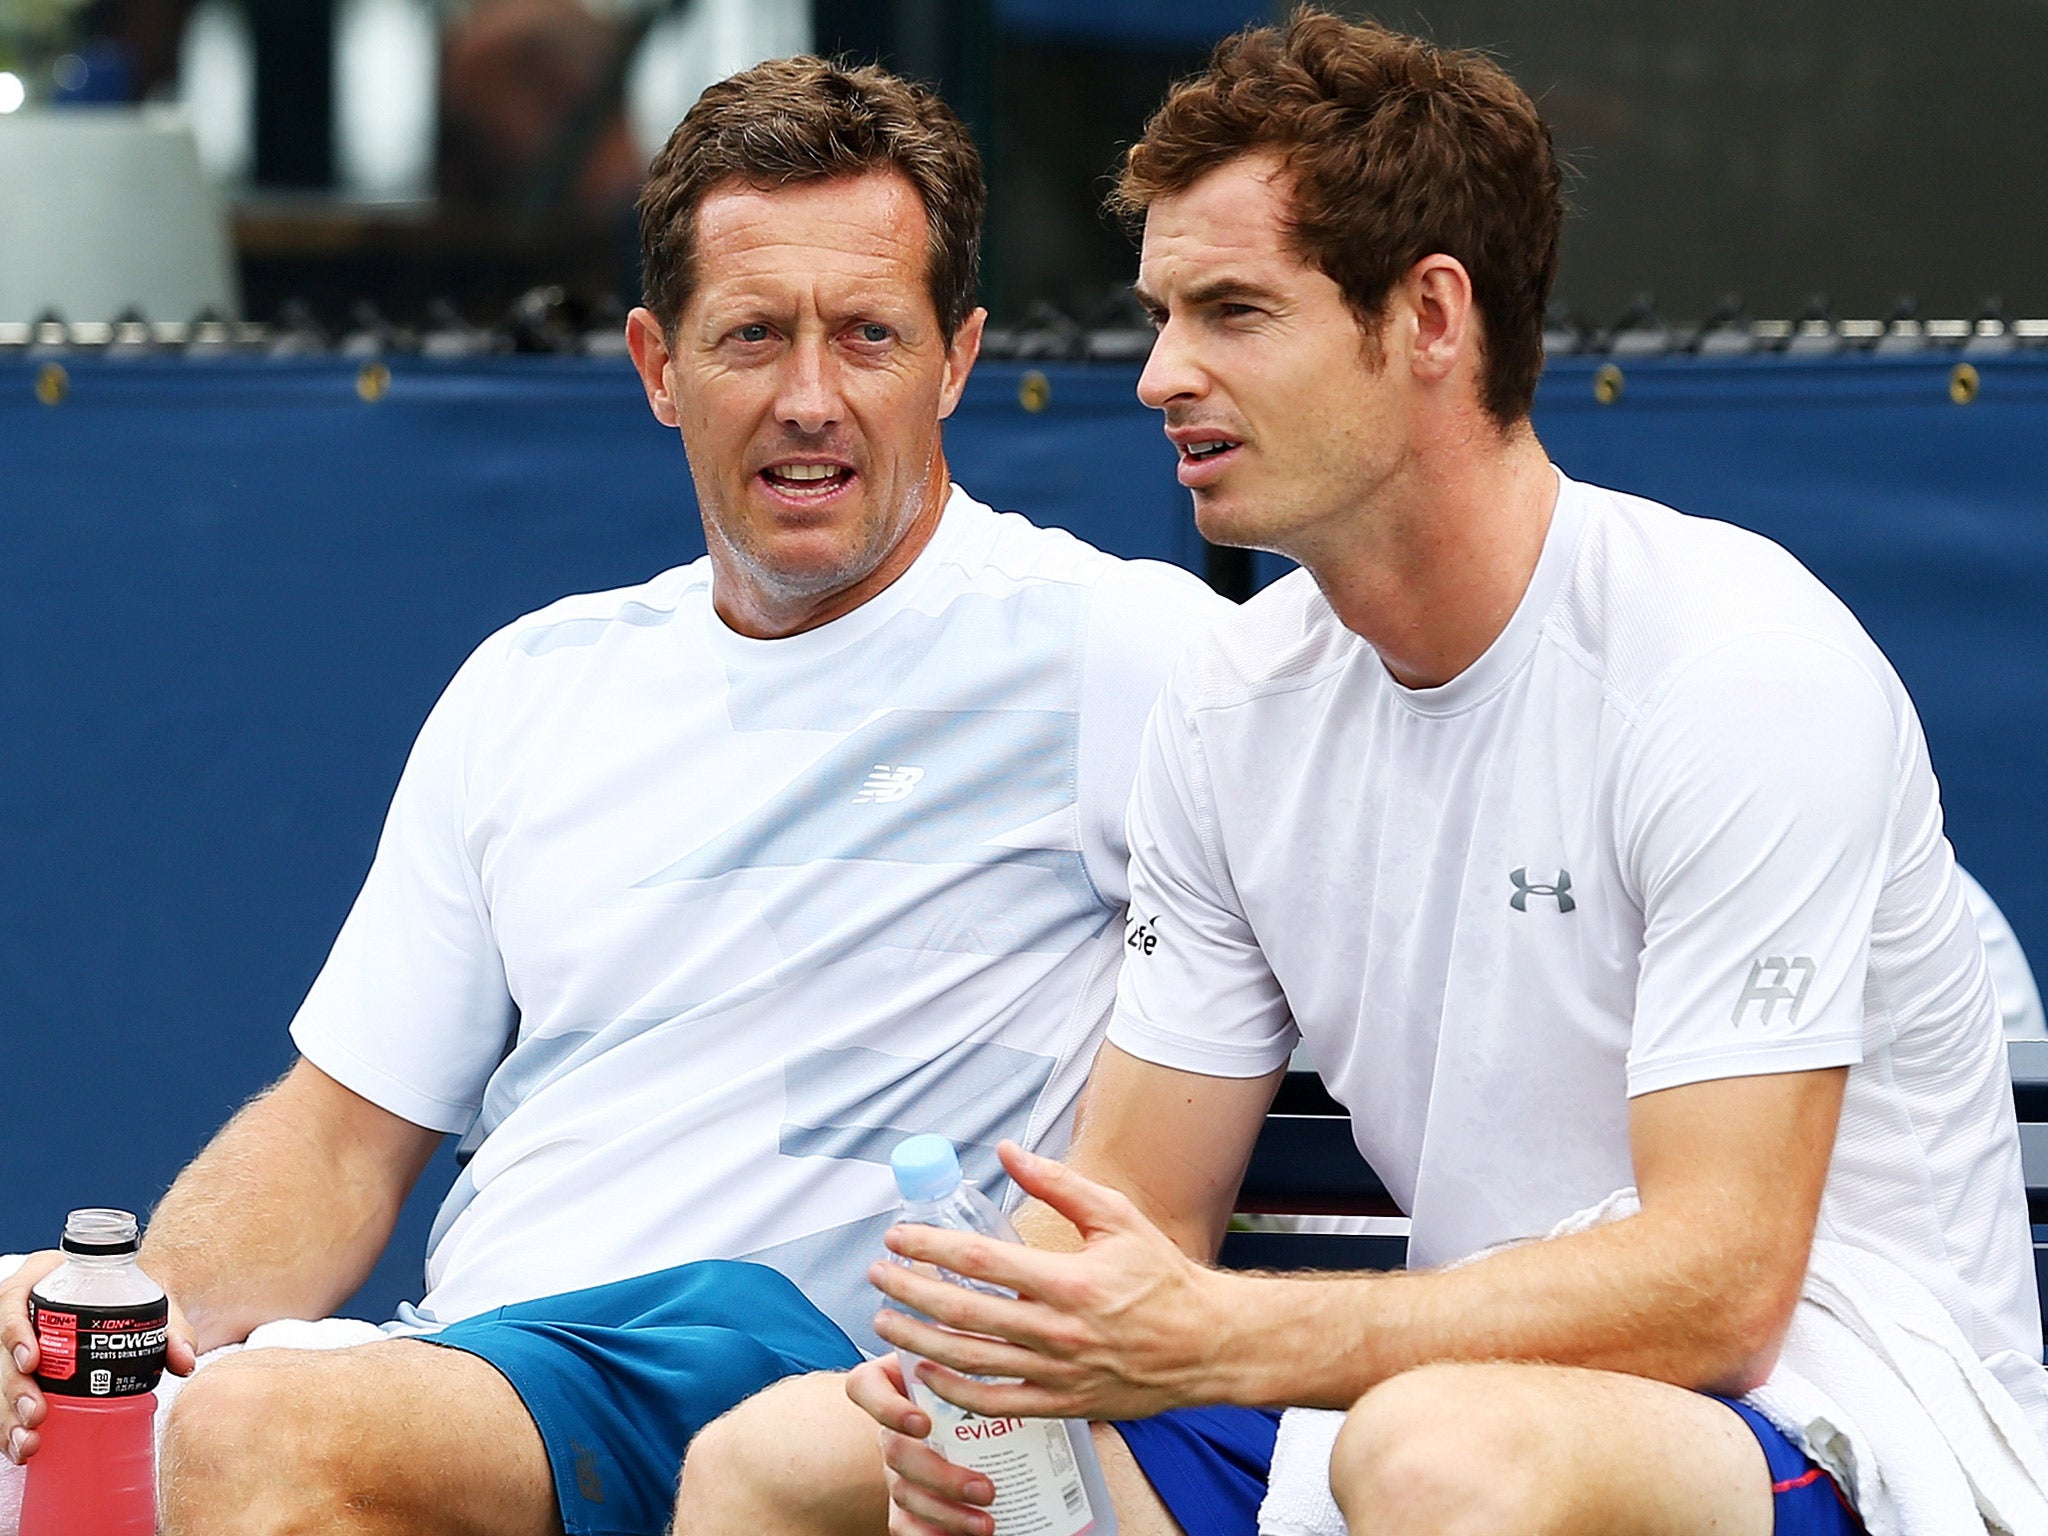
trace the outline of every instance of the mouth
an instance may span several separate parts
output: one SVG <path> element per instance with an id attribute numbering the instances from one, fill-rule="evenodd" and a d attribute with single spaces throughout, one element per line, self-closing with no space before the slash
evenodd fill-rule
<path id="1" fill-rule="evenodd" d="M 1176 476 L 1184 487 L 1198 488 L 1213 482 L 1244 446 L 1243 440 L 1211 432 L 1199 432 L 1173 438 L 1180 457 Z"/>
<path id="2" fill-rule="evenodd" d="M 857 473 L 843 462 L 784 460 L 769 465 L 758 471 L 757 478 L 775 498 L 786 503 L 809 506 L 832 500 L 854 482 Z"/>

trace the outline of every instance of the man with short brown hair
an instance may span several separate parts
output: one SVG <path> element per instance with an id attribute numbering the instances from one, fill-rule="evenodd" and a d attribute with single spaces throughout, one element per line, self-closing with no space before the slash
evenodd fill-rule
<path id="1" fill-rule="evenodd" d="M 887 1153 L 910 1133 L 944 1133 L 986 1185 L 1003 1179 L 993 1148 L 1010 1137 L 1059 1151 L 1104 1023 L 1122 942 L 1125 806 L 1142 725 L 1173 655 L 1227 606 L 1185 571 L 1113 557 L 976 501 L 952 482 L 940 436 L 973 368 L 985 315 L 973 302 L 983 183 L 966 129 L 935 95 L 874 70 L 795 58 L 762 65 L 707 91 L 658 159 L 642 202 L 649 305 L 628 318 L 628 341 L 652 411 L 686 448 L 709 554 L 633 588 L 566 598 L 488 639 L 457 674 L 416 741 L 364 889 L 291 1030 L 302 1060 L 188 1167 L 154 1216 L 142 1260 L 180 1309 L 173 1369 L 281 1317 L 321 1317 L 356 1289 L 440 1135 L 463 1132 L 463 1169 L 434 1224 L 425 1297 L 379 1340 L 328 1352 L 258 1348 L 202 1370 L 169 1409 L 163 1483 L 166 1536 L 310 1531 L 657 1536 L 667 1525 L 683 1448 L 701 1425 L 781 1375 L 856 1364 L 874 1302 L 862 1276 L 895 1205 Z M 0 1433 L 13 1460 L 34 1455 L 41 1414 L 21 1300 L 47 1256 L 0 1286 Z"/>
<path id="2" fill-rule="evenodd" d="M 1159 329 L 1138 393 L 1162 414 L 1205 536 L 1286 553 L 1304 565 L 1220 624 L 1183 658 L 1151 723 L 1130 812 L 1134 946 L 1067 1164 L 1005 1147 L 1036 1248 L 900 1226 L 870 1277 L 899 1307 L 876 1320 L 939 1396 L 977 1415 L 1135 1420 L 1196 1404 L 1329 1410 L 1283 1424 L 1264 1528 L 1280 1532 L 1849 1536 L 1862 1530 L 2048 1529 L 2048 1398 L 2019 1155 L 1996 1008 L 1942 825 L 1925 743 L 1899 678 L 1841 604 L 1781 549 L 1745 532 L 1572 481 L 1550 463 L 1527 418 L 1558 231 L 1557 164 L 1535 108 L 1489 60 L 1311 12 L 1223 43 L 1208 73 L 1175 89 L 1130 156 L 1121 196 L 1144 225 L 1138 294 Z M 1408 1273 L 1299 1278 L 1210 1268 L 1264 1112 L 1298 1042 L 1351 1113 L 1357 1144 L 1412 1220 Z M 829 1383 L 783 1383 L 706 1434 L 683 1487 L 737 1484 L 790 1515 L 754 1530 L 855 1530 L 787 1490 L 822 1460 Z M 856 1368 L 847 1392 L 880 1426 L 896 1536 L 991 1536 L 989 1481 L 939 1458 L 893 1360 Z M 816 1414 L 805 1451 L 763 1452 L 771 1412 Z"/>

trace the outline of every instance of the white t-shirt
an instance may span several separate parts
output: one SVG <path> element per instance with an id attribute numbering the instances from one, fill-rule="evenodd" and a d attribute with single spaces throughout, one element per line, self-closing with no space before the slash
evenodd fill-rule
<path id="1" fill-rule="evenodd" d="M 1852 1066 L 1820 1220 L 1823 1234 L 1889 1256 L 1935 1295 L 2048 1435 L 2048 1406 L 2024 1187 L 1997 1010 L 1946 839 L 1923 736 L 1902 684 L 1847 610 L 1785 552 L 1755 534 L 1563 479 L 1553 522 L 1528 590 L 1496 643 L 1446 686 L 1404 689 L 1300 573 L 1280 581 L 1210 633 L 1178 668 L 1149 733 L 1131 811 L 1133 933 L 1109 1038 L 1134 1056 L 1222 1077 L 1261 1075 L 1285 1063 L 1299 1036 L 1352 1119 L 1357 1145 L 1412 1220 L 1411 1263 L 1430 1266 L 1535 1235 L 1631 1183 L 1629 1097 L 1711 1078 Z"/>
<path id="2" fill-rule="evenodd" d="M 2008 921 L 1990 895 L 1967 870 L 1957 869 L 1970 912 L 1984 946 L 1988 968 L 2007 1040 L 2048 1040 L 2048 1021 L 2044 1021 L 2042 1003 L 2028 959 Z"/>
<path id="3" fill-rule="evenodd" d="M 891 587 L 836 622 L 778 641 L 742 638 L 715 616 L 709 561 L 666 572 L 640 587 L 565 599 L 493 635 L 460 670 L 417 738 L 364 888 L 291 1029 L 302 1054 L 353 1091 L 419 1125 L 464 1133 L 465 1165 L 433 1229 L 422 1312 L 436 1321 L 704 1258 L 749 1258 L 782 1269 L 859 1341 L 877 1303 L 864 1278 L 896 1200 L 886 1157 L 901 1136 L 935 1130 L 961 1144 L 967 1171 L 1001 1197 L 994 1145 L 1005 1136 L 1058 1152 L 1111 1002 L 1126 898 L 1123 817 L 1143 723 L 1175 655 L 1228 605 L 1184 571 L 1109 557 L 1067 534 L 993 512 L 955 490 L 930 545 Z"/>

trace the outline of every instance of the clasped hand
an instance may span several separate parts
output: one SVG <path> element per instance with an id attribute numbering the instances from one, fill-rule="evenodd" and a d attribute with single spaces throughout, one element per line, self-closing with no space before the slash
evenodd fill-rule
<path id="1" fill-rule="evenodd" d="M 884 1309 L 874 1325 L 883 1340 L 924 1358 L 920 1378 L 941 1398 L 981 1415 L 1108 1420 L 1145 1417 L 1188 1403 L 1219 1399 L 1213 1366 L 1229 1331 L 1228 1276 L 1193 1262 L 1122 1194 L 1005 1141 L 999 1153 L 1018 1186 L 1073 1222 L 1083 1240 L 1078 1252 L 1050 1252 L 977 1235 L 912 1225 L 893 1227 L 885 1239 L 893 1254 L 1014 1291 L 1015 1299 L 974 1291 L 903 1264 L 876 1263 L 869 1278 L 890 1299 L 930 1320 Z M 911 1401 L 893 1358 L 862 1365 L 849 1379 L 849 1396 L 880 1423 L 892 1499 L 892 1531 L 939 1530 L 985 1536 L 993 1524 L 976 1506 L 994 1498 L 985 1478 L 947 1463 L 921 1441 L 931 1428 L 928 1416 Z"/>

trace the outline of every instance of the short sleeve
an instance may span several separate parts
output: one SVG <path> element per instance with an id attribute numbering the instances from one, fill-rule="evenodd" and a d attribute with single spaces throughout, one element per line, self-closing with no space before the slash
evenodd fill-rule
<path id="1" fill-rule="evenodd" d="M 1299 1038 L 1289 1008 L 1237 899 L 1215 839 L 1198 733 L 1175 689 L 1170 687 L 1145 734 L 1129 815 L 1131 898 L 1123 966 L 1108 1036 L 1122 1051 L 1156 1064 L 1218 1077 L 1257 1078 L 1285 1064 Z"/>
<path id="2" fill-rule="evenodd" d="M 1119 908 L 1128 902 L 1126 820 L 1135 769 L 1146 722 L 1178 657 L 1233 605 L 1187 572 L 1155 561 L 1117 561 L 1097 585 L 1092 598 L 1080 690 L 1080 723 L 1077 772 L 1081 847 L 1091 878 L 1106 903 Z"/>
<path id="3" fill-rule="evenodd" d="M 1872 921 L 1890 860 L 1901 734 L 1891 694 L 1859 659 L 1809 635 L 1776 632 L 1744 636 L 1688 664 L 1654 702 L 1620 780 L 1618 844 L 1627 876 L 1641 896 L 1645 925 L 1628 1068 L 1629 1092 L 1639 1094 L 1715 1078 L 1817 1069 L 1861 1061 Z"/>
<path id="4" fill-rule="evenodd" d="M 500 955 L 492 935 L 476 867 L 463 830 L 467 749 L 491 664 L 487 654 L 502 648 L 487 642 L 453 679 L 418 735 L 391 803 L 370 872 L 318 977 L 290 1027 L 294 1043 L 305 1058 L 340 1083 L 401 1118 L 434 1130 L 459 1133 L 472 1121 L 489 1077 L 503 1056 L 515 1018 Z"/>

